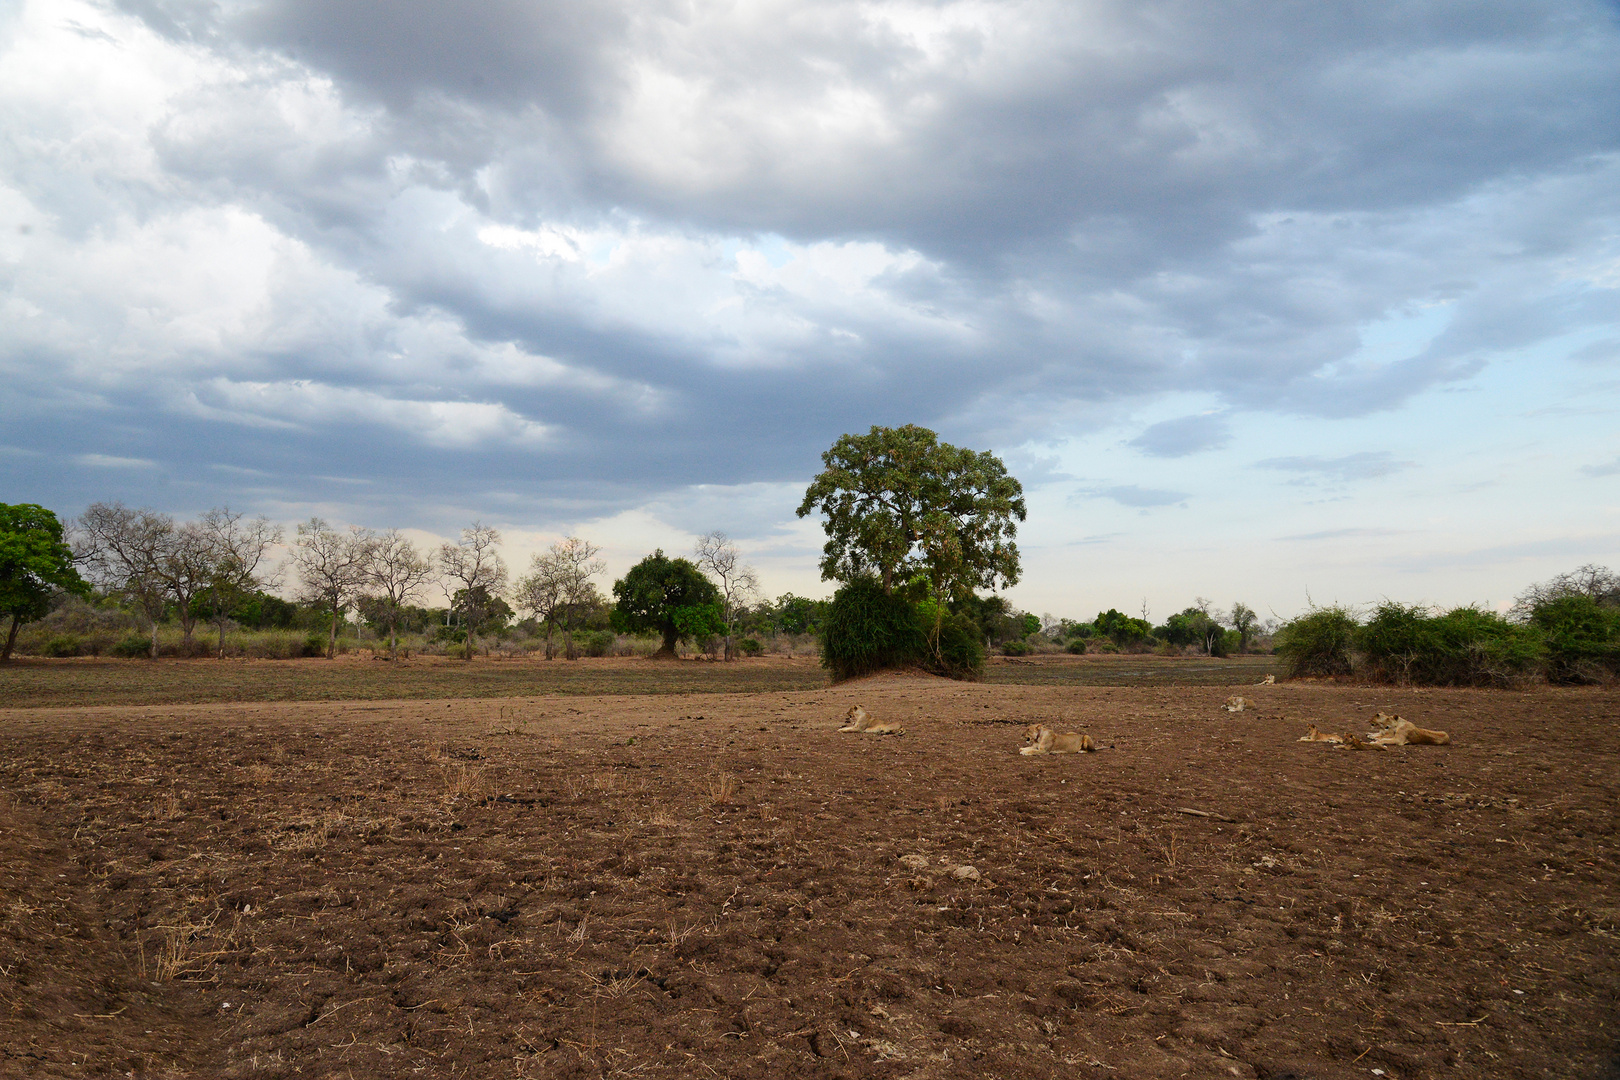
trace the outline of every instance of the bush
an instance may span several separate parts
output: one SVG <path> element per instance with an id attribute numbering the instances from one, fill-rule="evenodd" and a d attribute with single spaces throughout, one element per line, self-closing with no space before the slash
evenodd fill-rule
<path id="1" fill-rule="evenodd" d="M 1539 603 L 1531 611 L 1530 623 L 1542 632 L 1546 653 L 1547 674 L 1550 681 L 1557 683 L 1608 683 L 1620 676 L 1620 609 L 1603 605 L 1587 595 L 1566 595 Z"/>
<path id="2" fill-rule="evenodd" d="M 1495 613 L 1464 606 L 1435 617 L 1426 608 L 1385 601 L 1356 636 L 1364 658 L 1360 673 L 1374 679 L 1425 685 L 1512 686 L 1538 673 L 1545 657 L 1539 630 L 1510 622 Z"/>
<path id="3" fill-rule="evenodd" d="M 579 637 L 580 647 L 585 655 L 591 657 L 607 657 L 616 643 L 617 637 L 613 632 L 604 630 L 586 632 Z"/>
<path id="4" fill-rule="evenodd" d="M 880 670 L 913 666 L 921 663 L 926 645 L 913 606 L 901 597 L 884 593 L 876 578 L 860 577 L 842 587 L 834 594 L 821 629 L 821 664 L 830 671 L 835 682 L 861 677 Z"/>
<path id="5" fill-rule="evenodd" d="M 1014 657 L 1020 657 L 1028 655 L 1030 648 L 1026 642 L 1019 640 L 1012 640 L 1004 643 L 1001 648 L 1004 655 Z"/>
<path id="6" fill-rule="evenodd" d="M 1275 638 L 1277 655 L 1281 660 L 1285 677 L 1292 678 L 1306 676 L 1328 677 L 1353 674 L 1354 666 L 1353 649 L 1359 625 L 1349 609 L 1333 606 L 1317 608 L 1285 624 L 1278 630 Z"/>
<path id="7" fill-rule="evenodd" d="M 1066 652 L 1077 655 L 1082 655 L 1086 653 L 1087 649 L 1087 644 L 1085 638 L 1077 637 L 1069 641 L 1066 646 Z"/>
<path id="8" fill-rule="evenodd" d="M 79 638 L 73 635 L 59 635 L 51 638 L 40 647 L 39 654 L 46 657 L 69 657 L 78 656 L 83 654 L 82 644 Z"/>
<path id="9" fill-rule="evenodd" d="M 763 646 L 757 639 L 750 637 L 742 639 L 736 643 L 737 650 L 745 656 L 756 657 L 763 655 Z"/>
<path id="10" fill-rule="evenodd" d="M 966 615 L 961 613 L 948 615 L 938 622 L 938 636 L 934 653 L 923 666 L 933 673 L 953 678 L 974 681 L 982 677 L 985 661 L 985 652 L 977 623 Z M 917 615 L 925 638 L 934 625 L 934 616 L 920 606 Z"/>
<path id="11" fill-rule="evenodd" d="M 118 641 L 109 651 L 114 657 L 131 658 L 145 657 L 150 654 L 151 646 L 151 639 L 147 634 L 139 633 L 130 633 Z"/>

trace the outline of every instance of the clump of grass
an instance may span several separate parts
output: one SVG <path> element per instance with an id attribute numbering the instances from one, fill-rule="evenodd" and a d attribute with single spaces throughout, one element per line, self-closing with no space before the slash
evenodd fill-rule
<path id="1" fill-rule="evenodd" d="M 707 792 L 711 805 L 721 806 L 731 804 L 734 800 L 739 788 L 738 778 L 730 772 L 723 771 L 710 775 L 707 786 Z"/>
<path id="2" fill-rule="evenodd" d="M 475 798 L 482 794 L 485 780 L 485 766 L 481 765 L 456 764 L 452 765 L 441 765 L 441 773 L 444 779 L 445 795 L 452 799 L 460 797 Z"/>

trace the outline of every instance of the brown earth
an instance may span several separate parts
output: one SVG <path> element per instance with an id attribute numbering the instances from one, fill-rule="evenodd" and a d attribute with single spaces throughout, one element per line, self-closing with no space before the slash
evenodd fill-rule
<path id="1" fill-rule="evenodd" d="M 0 1076 L 348 1077 L 465 1076 L 1506 1078 L 1612 1076 L 1620 1024 L 1620 874 L 1615 860 L 1620 694 L 1602 690 L 1428 691 L 1321 685 L 1144 687 L 975 685 L 890 677 L 837 688 L 730 694 L 0 709 Z M 1354 752 L 1295 742 L 1308 723 L 1355 731 L 1380 707 L 1452 733 L 1454 746 Z M 1020 757 L 1022 726 L 1036 720 L 1091 733 L 1107 750 L 1086 756 Z M 908 728 L 901 738 L 836 734 L 843 711 L 853 702 Z M 1254 712 L 1219 711 L 1229 692 L 1257 701 Z"/>

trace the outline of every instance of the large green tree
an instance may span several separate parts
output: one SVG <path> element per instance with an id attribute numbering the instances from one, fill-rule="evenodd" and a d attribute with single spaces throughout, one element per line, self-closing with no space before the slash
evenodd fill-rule
<path id="1" fill-rule="evenodd" d="M 941 601 L 959 600 L 976 588 L 992 589 L 1016 584 L 1020 574 L 1015 525 L 1027 516 L 1021 486 L 994 454 L 960 448 L 941 442 L 933 431 L 914 425 L 892 428 L 874 426 L 867 435 L 844 435 L 823 456 L 824 470 L 813 479 L 797 512 L 800 518 L 818 509 L 825 515 L 826 542 L 821 567 L 823 579 L 850 582 L 867 573 L 875 574 L 886 594 L 920 574 Z"/>
<path id="2" fill-rule="evenodd" d="M 63 528 L 52 511 L 34 504 L 0 504 L 0 616 L 10 615 L 11 622 L 0 658 L 0 663 L 10 660 L 20 625 L 47 615 L 51 593 L 58 589 L 85 596 L 89 590 L 75 568 L 73 553 L 65 541 Z"/>
<path id="3" fill-rule="evenodd" d="M 724 631 L 720 591 L 695 564 L 684 558 L 668 558 L 660 548 L 630 569 L 624 578 L 614 583 L 612 591 L 616 601 L 613 617 L 615 628 L 627 632 L 653 631 L 663 635 L 663 644 L 657 656 L 673 658 L 678 640 L 718 635 Z"/>

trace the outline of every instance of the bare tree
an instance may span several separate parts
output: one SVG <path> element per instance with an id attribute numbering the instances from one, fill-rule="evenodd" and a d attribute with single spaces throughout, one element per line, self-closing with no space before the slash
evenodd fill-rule
<path id="1" fill-rule="evenodd" d="M 498 552 L 501 539 L 498 529 L 476 522 L 462 531 L 460 544 L 444 543 L 438 551 L 438 566 L 447 583 L 446 590 L 451 594 L 452 610 L 458 613 L 467 627 L 468 639 L 465 659 L 470 660 L 477 647 L 476 631 L 488 617 L 493 603 L 506 588 L 507 569 Z"/>
<path id="2" fill-rule="evenodd" d="M 596 557 L 601 548 L 578 537 L 568 537 L 555 543 L 544 553 L 535 554 L 531 562 L 530 573 L 517 583 L 515 598 L 519 607 L 531 611 L 545 629 L 546 657 L 550 660 L 554 656 L 552 636 L 555 629 L 561 628 L 564 636 L 564 650 L 568 659 L 578 659 L 573 634 L 585 612 L 604 600 L 590 579 L 606 570 L 606 563 Z"/>
<path id="3" fill-rule="evenodd" d="M 548 661 L 554 657 L 553 636 L 558 624 L 563 593 L 562 576 L 553 552 L 537 553 L 531 559 L 530 573 L 519 579 L 514 588 L 514 604 L 518 609 L 530 612 L 544 630 L 545 657 Z"/>
<path id="4" fill-rule="evenodd" d="M 1509 612 L 1510 616 L 1520 621 L 1527 621 L 1535 609 L 1551 602 L 1571 596 L 1586 596 L 1603 606 L 1620 606 L 1620 575 L 1605 567 L 1594 564 L 1586 564 L 1573 571 L 1560 574 L 1546 582 L 1532 585 L 1519 595 Z"/>
<path id="5" fill-rule="evenodd" d="M 268 551 L 282 540 L 284 530 L 261 515 L 247 521 L 243 512 L 233 512 L 227 507 L 218 507 L 204 514 L 199 524 L 208 541 L 210 572 L 204 595 L 218 631 L 217 658 L 223 658 L 223 635 L 228 613 L 247 593 L 271 585 L 277 576 L 275 572 L 262 573 L 261 568 Z"/>
<path id="6" fill-rule="evenodd" d="M 375 539 L 370 547 L 364 570 L 365 582 L 374 592 L 388 621 L 390 659 L 397 658 L 397 625 L 402 608 L 411 600 L 420 599 L 420 590 L 433 578 L 433 564 L 417 550 L 414 544 L 397 529 L 391 529 Z"/>
<path id="7" fill-rule="evenodd" d="M 373 539 L 370 533 L 354 526 L 345 532 L 336 531 L 323 519 L 313 517 L 297 527 L 297 544 L 293 553 L 293 560 L 298 570 L 303 598 L 327 608 L 331 616 L 327 659 L 334 659 L 339 622 L 366 580 L 365 572 Z"/>
<path id="8" fill-rule="evenodd" d="M 562 619 L 566 657 L 571 660 L 579 658 L 574 641 L 574 632 L 585 613 L 602 602 L 602 597 L 591 579 L 606 570 L 606 563 L 597 557 L 601 548 L 577 537 L 569 537 L 552 546 L 552 553 L 558 564 L 562 584 L 560 612 Z"/>
<path id="9" fill-rule="evenodd" d="M 170 598 L 168 583 L 159 566 L 173 545 L 175 526 L 172 518 L 146 509 L 132 510 L 119 503 L 98 503 L 90 505 L 77 522 L 74 532 L 75 555 L 82 560 L 92 583 L 106 591 L 121 596 L 140 610 L 150 625 L 150 656 L 155 659 L 158 651 L 158 623 Z"/>
<path id="10" fill-rule="evenodd" d="M 743 607 L 759 593 L 758 575 L 752 567 L 742 564 L 739 551 L 725 533 L 717 530 L 701 538 L 695 546 L 696 563 L 699 568 L 716 580 L 720 588 L 723 609 L 722 614 L 726 629 L 724 640 L 726 660 L 733 659 L 733 627 Z"/>

